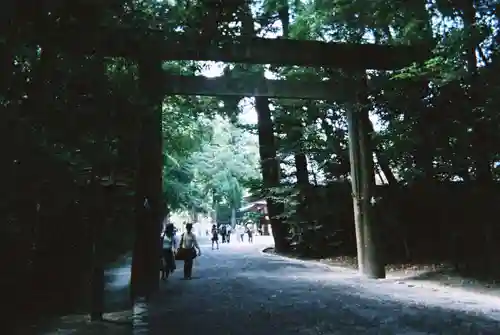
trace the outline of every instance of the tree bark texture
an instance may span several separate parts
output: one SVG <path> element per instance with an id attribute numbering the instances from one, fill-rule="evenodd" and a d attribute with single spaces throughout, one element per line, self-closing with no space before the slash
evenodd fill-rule
<path id="1" fill-rule="evenodd" d="M 362 275 L 371 278 L 385 278 L 385 268 L 381 256 L 379 233 L 374 218 L 371 200 L 372 200 L 374 188 L 374 174 L 373 153 L 370 141 L 369 108 L 367 107 L 366 90 L 366 74 L 361 76 L 357 75 L 356 86 L 360 88 L 357 97 L 357 103 L 353 106 L 347 109 L 349 149 L 351 170 L 351 178 L 354 213 L 356 238 L 359 270 Z"/>

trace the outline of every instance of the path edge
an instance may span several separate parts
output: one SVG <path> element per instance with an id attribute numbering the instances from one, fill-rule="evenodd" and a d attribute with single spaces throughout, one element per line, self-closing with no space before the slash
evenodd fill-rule
<path id="1" fill-rule="evenodd" d="M 271 253 L 264 251 L 274 247 L 273 245 L 270 245 L 259 248 L 259 253 L 265 257 L 269 257 L 272 258 L 272 257 L 284 260 L 291 262 L 302 264 L 306 264 L 315 266 L 330 270 L 330 271 L 340 273 L 353 275 L 355 277 L 360 277 L 358 271 L 345 267 L 339 266 L 323 263 L 321 261 L 311 260 L 306 260 L 287 256 L 276 253 Z"/>

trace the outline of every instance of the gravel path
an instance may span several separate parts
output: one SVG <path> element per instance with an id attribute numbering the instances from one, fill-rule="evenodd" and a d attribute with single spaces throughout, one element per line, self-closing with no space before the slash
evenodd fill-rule
<path id="1" fill-rule="evenodd" d="M 304 262 L 261 253 L 264 241 L 255 245 L 241 244 L 221 245 L 221 249 L 212 251 L 208 245 L 203 247 L 203 255 L 196 260 L 193 281 L 180 281 L 182 269 L 179 262 L 177 272 L 165 283 L 157 297 L 148 304 L 138 304 L 134 309 L 133 334 L 177 334 L 182 335 L 217 334 L 255 334 L 272 335 L 303 334 L 464 334 L 500 334 L 500 302 L 497 298 L 470 294 L 452 289 L 427 287 L 391 280 L 378 281 L 362 279 L 351 271 L 326 267 L 318 263 Z"/>

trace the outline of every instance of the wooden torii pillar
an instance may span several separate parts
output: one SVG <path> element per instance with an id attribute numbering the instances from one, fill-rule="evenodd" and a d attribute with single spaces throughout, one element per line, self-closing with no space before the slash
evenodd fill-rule
<path id="1" fill-rule="evenodd" d="M 160 238 L 164 211 L 163 194 L 163 147 L 162 114 L 164 95 L 162 64 L 162 59 L 154 57 L 154 52 L 144 52 L 144 56 L 149 58 L 142 58 L 138 60 L 140 87 L 144 99 L 141 104 L 140 131 L 139 138 L 136 185 L 136 225 L 135 229 L 136 235 L 133 255 L 131 281 L 131 295 L 132 299 L 139 297 L 148 297 L 159 288 Z"/>

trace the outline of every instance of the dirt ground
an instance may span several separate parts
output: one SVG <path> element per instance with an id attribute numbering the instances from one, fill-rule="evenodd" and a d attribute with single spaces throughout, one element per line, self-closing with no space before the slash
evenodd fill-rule
<path id="1" fill-rule="evenodd" d="M 388 264 L 386 267 L 387 280 L 393 280 L 401 284 L 407 283 L 419 283 L 447 287 L 460 288 L 472 292 L 491 295 L 492 296 L 500 297 L 500 282 L 495 280 L 480 280 L 473 278 L 465 277 L 457 273 L 451 266 L 444 264 Z M 307 260 L 331 266 L 353 270 L 357 270 L 357 258 L 348 256 L 340 256 L 338 257 L 321 259 L 319 260 Z M 266 253 L 276 254 L 273 247 L 269 247 L 262 250 Z M 298 258 L 290 255 L 282 255 L 287 257 Z"/>

